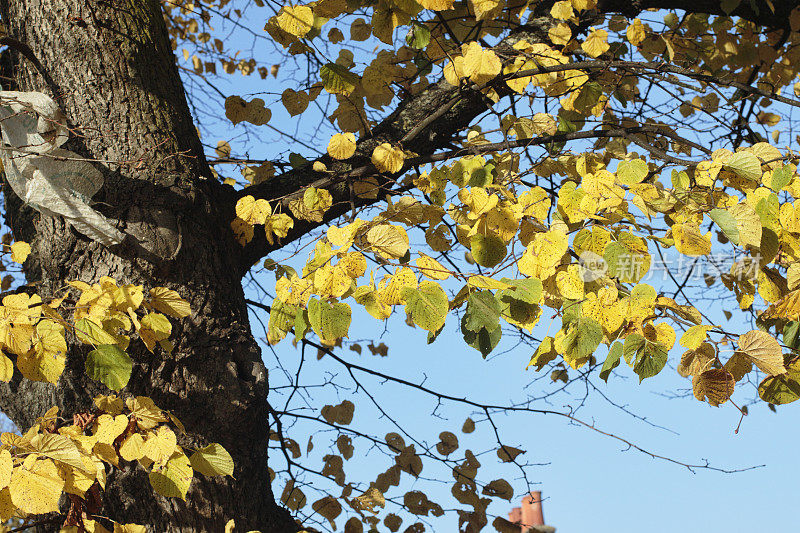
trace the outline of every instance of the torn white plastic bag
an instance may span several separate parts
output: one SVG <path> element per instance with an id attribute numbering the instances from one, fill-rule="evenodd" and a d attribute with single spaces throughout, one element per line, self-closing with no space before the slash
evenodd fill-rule
<path id="1" fill-rule="evenodd" d="M 44 93 L 30 92 L 0 91 L 0 128 L 2 132 L 3 146 L 1 150 L 4 168 L 10 186 L 21 199 L 41 213 L 52 216 L 63 216 L 77 231 L 106 246 L 122 243 L 125 235 L 113 226 L 109 220 L 90 206 L 92 196 L 98 192 L 103 183 L 103 176 L 94 166 L 76 153 L 60 148 L 68 139 L 65 117 L 54 101 Z"/>

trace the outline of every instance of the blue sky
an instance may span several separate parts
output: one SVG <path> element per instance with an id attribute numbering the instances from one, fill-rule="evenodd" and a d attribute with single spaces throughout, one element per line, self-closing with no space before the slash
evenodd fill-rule
<path id="1" fill-rule="evenodd" d="M 595 378 L 597 389 L 575 416 L 652 452 L 684 463 L 705 464 L 728 470 L 757 468 L 736 473 L 723 473 L 699 468 L 693 473 L 679 465 L 626 448 L 623 443 L 555 416 L 527 413 L 497 417 L 503 443 L 525 449 L 525 461 L 542 464 L 527 470 L 534 490 L 543 490 L 545 519 L 562 533 L 717 532 L 734 533 L 756 530 L 787 529 L 797 521 L 788 514 L 799 494 L 795 479 L 800 472 L 794 448 L 800 437 L 800 413 L 795 403 L 771 413 L 764 404 L 752 405 L 737 434 L 740 412 L 729 403 L 715 409 L 690 397 L 691 383 L 674 372 L 681 349 L 673 349 L 667 369 L 643 383 L 623 364 L 607 385 Z M 559 386 L 546 378 L 530 383 L 538 375 L 524 369 L 534 349 L 505 340 L 487 361 L 463 343 L 455 317 L 449 318 L 444 332 L 433 345 L 426 345 L 424 331 L 409 328 L 395 315 L 386 327 L 359 310 L 355 312 L 350 339 L 366 339 L 361 356 L 345 348 L 336 352 L 349 361 L 454 395 L 488 403 L 512 403 L 551 392 Z M 494 439 L 490 426 L 480 423 L 474 435 L 461 434 L 461 423 L 472 411 L 457 405 L 445 405 L 432 416 L 437 403 L 429 397 L 367 377 L 361 384 L 380 397 L 380 405 L 402 426 L 428 444 L 437 443 L 439 431 L 450 430 L 458 435 L 461 447 L 482 453 L 480 476 L 487 481 L 505 476 L 517 489 L 525 484 L 514 469 L 499 464 L 491 449 Z M 323 384 L 333 375 L 351 389 L 309 388 L 309 401 L 318 406 L 351 398 L 357 404 L 354 427 L 365 428 L 379 436 L 395 429 L 362 395 L 356 400 L 344 369 L 326 357 L 319 361 L 311 353 L 304 360 L 303 384 Z M 281 91 L 294 83 L 280 75 L 265 81 L 237 74 L 214 81 L 225 94 L 263 97 L 273 112 L 272 126 L 318 146 L 321 153 L 333 129 L 312 141 L 318 121 L 288 117 L 277 102 Z M 212 147 L 219 140 L 230 140 L 235 154 L 267 159 L 293 150 L 311 156 L 312 151 L 298 144 L 288 146 L 269 127 L 253 128 L 246 138 L 242 127 L 212 122 L 204 141 Z M 272 351 L 265 347 L 265 358 L 274 387 L 284 383 L 282 367 L 293 376 L 301 355 L 287 339 Z M 363 443 L 345 469 L 353 479 L 368 479 L 391 464 L 387 458 Z M 578 407 L 585 391 L 578 385 L 532 406 L 566 413 Z M 449 483 L 414 482 L 405 476 L 400 488 L 424 490 L 439 503 L 452 502 Z M 330 450 L 329 433 L 314 433 L 314 449 L 306 460 L 313 468 L 321 468 L 321 457 Z M 723 303 L 713 307 L 698 290 L 694 294 L 716 322 L 742 332 L 753 329 L 744 324 L 729 324 L 722 315 Z M 300 422 L 292 430 L 303 451 L 315 426 Z M 365 344 L 373 340 L 390 346 L 388 358 L 370 356 Z M 456 514 L 431 522 L 436 531 L 456 531 Z M 270 272 L 256 271 L 253 278 L 270 292 L 275 279 Z M 517 493 L 511 503 L 493 503 L 488 511 L 502 516 L 520 500 Z M 451 479 L 449 472 L 426 467 L 422 477 Z M 755 389 L 745 387 L 733 398 L 741 403 L 755 397 Z M 329 490 L 310 474 L 309 500 L 314 487 Z M 539 336 L 552 323 L 545 317 L 534 334 Z M 273 404 L 283 406 L 282 389 L 272 395 Z M 625 412 L 620 406 L 658 426 L 650 425 Z M 262 298 L 253 284 L 248 290 L 253 298 Z M 239 177 L 238 172 L 227 167 L 222 174 Z M 221 102 L 206 104 L 221 113 Z M 302 397 L 294 397 L 292 406 L 301 407 Z M 254 316 L 254 328 L 259 335 L 258 317 Z M 661 284 L 659 275 L 650 284 Z"/>

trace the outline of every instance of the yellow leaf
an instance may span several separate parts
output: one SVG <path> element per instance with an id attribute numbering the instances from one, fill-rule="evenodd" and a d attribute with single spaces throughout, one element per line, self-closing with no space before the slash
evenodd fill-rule
<path id="1" fill-rule="evenodd" d="M 144 443 L 144 439 L 140 433 L 134 433 L 124 439 L 120 446 L 119 451 L 120 457 L 125 460 L 128 461 L 140 460 L 144 455 L 143 445 Z"/>
<path id="2" fill-rule="evenodd" d="M 11 257 L 12 261 L 20 264 L 24 263 L 31 251 L 31 246 L 27 243 L 22 241 L 18 241 L 10 246 L 11 252 Z"/>
<path id="3" fill-rule="evenodd" d="M 194 470 L 208 476 L 212 476 L 225 475 L 232 476 L 234 469 L 234 463 L 229 453 L 220 445 L 215 442 L 205 447 L 196 451 L 190 458 L 190 462 Z"/>
<path id="4" fill-rule="evenodd" d="M 387 224 L 381 224 L 371 228 L 366 235 L 366 239 L 370 246 L 369 250 L 375 252 L 386 259 L 396 259 L 405 256 L 409 249 L 409 238 L 405 230 L 399 226 Z"/>
<path id="5" fill-rule="evenodd" d="M 577 300 L 582 298 L 584 294 L 584 281 L 582 277 L 580 265 L 576 264 L 571 264 L 564 270 L 559 271 L 556 275 L 556 284 L 559 292 L 564 299 Z"/>
<path id="6" fill-rule="evenodd" d="M 550 15 L 554 18 L 560 20 L 568 20 L 574 15 L 572 6 L 569 0 L 561 0 L 554 3 L 550 11 Z"/>
<path id="7" fill-rule="evenodd" d="M 177 497 L 185 500 L 185 498 L 193 477 L 193 472 L 188 458 L 182 452 L 176 452 L 161 470 L 150 472 L 149 477 L 151 484 L 156 492 L 161 495 L 167 497 Z"/>
<path id="8" fill-rule="evenodd" d="M 9 358 L 2 354 L 0 354 L 0 381 L 9 382 L 13 376 L 14 369 L 13 362 Z"/>
<path id="9" fill-rule="evenodd" d="M 443 280 L 448 278 L 451 276 L 451 272 L 434 259 L 420 252 L 420 256 L 416 259 L 416 264 L 422 274 L 425 276 L 435 280 Z"/>
<path id="10" fill-rule="evenodd" d="M 626 31 L 626 35 L 629 42 L 634 46 L 638 46 L 641 42 L 645 40 L 646 34 L 644 26 L 639 18 L 635 18 L 633 22 L 628 27 Z"/>
<path id="11" fill-rule="evenodd" d="M 147 529 L 145 525 L 129 524 L 121 524 L 115 523 L 113 533 L 146 533 Z"/>
<path id="12" fill-rule="evenodd" d="M 143 430 L 152 429 L 160 423 L 169 420 L 164 415 L 162 410 L 157 407 L 151 398 L 142 396 L 136 396 L 138 397 L 126 399 L 126 405 L 131 414 L 137 421 L 138 427 Z"/>
<path id="13" fill-rule="evenodd" d="M 697 350 L 706 339 L 708 330 L 715 328 L 714 326 L 704 325 L 696 325 L 687 329 L 681 337 L 680 344 L 690 350 Z"/>
<path id="14" fill-rule="evenodd" d="M 327 149 L 328 154 L 335 159 L 344 160 L 352 157 L 356 149 L 356 142 L 354 133 L 347 132 L 333 135 L 329 142 Z"/>
<path id="15" fill-rule="evenodd" d="M 454 0 L 418 0 L 418 2 L 423 8 L 435 11 L 439 11 L 448 10 L 453 8 Z"/>
<path id="16" fill-rule="evenodd" d="M 562 22 L 551 27 L 548 31 L 548 35 L 553 44 L 560 45 L 566 45 L 572 37 L 572 31 L 568 24 Z"/>
<path id="17" fill-rule="evenodd" d="M 49 459 L 37 460 L 36 455 L 29 455 L 21 466 L 17 467 L 13 473 L 9 485 L 9 489 L 11 500 L 20 510 L 32 514 L 41 514 L 59 511 L 58 502 L 64 487 L 64 481 L 61 477 L 54 462 Z"/>
<path id="18" fill-rule="evenodd" d="M 166 340 L 171 333 L 172 326 L 167 317 L 159 313 L 151 312 L 146 315 L 141 321 L 141 326 L 138 332 L 142 340 L 145 344 L 148 350 L 152 352 L 156 344 L 160 341 Z"/>
<path id="19" fill-rule="evenodd" d="M 324 189 L 318 189 L 314 187 L 310 187 L 304 190 L 303 196 L 292 201 L 288 206 L 296 218 L 306 220 L 317 222 L 322 222 L 324 218 L 324 213 L 332 206 L 333 200 L 330 192 Z"/>
<path id="20" fill-rule="evenodd" d="M 762 371 L 770 375 L 778 375 L 786 372 L 781 346 L 775 338 L 769 334 L 759 330 L 754 330 L 741 335 L 738 339 L 739 352 L 745 355 Z"/>
<path id="21" fill-rule="evenodd" d="M 264 225 L 267 240 L 270 245 L 274 244 L 276 238 L 285 238 L 294 226 L 294 220 L 289 216 L 284 213 L 270 215 L 267 219 Z"/>
<path id="22" fill-rule="evenodd" d="M 403 164 L 405 157 L 403 150 L 394 147 L 388 143 L 382 143 L 374 149 L 371 157 L 371 161 L 379 171 L 393 174 L 398 172 L 403 168 Z"/>
<path id="23" fill-rule="evenodd" d="M 708 237 L 701 234 L 697 225 L 682 223 L 672 225 L 672 233 L 674 240 L 676 249 L 681 253 L 688 256 L 695 256 L 708 255 L 711 250 L 711 243 Z"/>
<path id="24" fill-rule="evenodd" d="M 500 11 L 505 4 L 504 0 L 469 0 L 472 10 L 475 15 L 476 20 L 480 21 L 483 20 L 490 20 L 499 14 Z"/>
<path id="25" fill-rule="evenodd" d="M 306 6 L 283 6 L 275 19 L 277 26 L 285 32 L 295 37 L 300 38 L 304 37 L 313 27 L 314 17 L 312 10 Z"/>
<path id="26" fill-rule="evenodd" d="M 607 31 L 601 29 L 592 31 L 581 46 L 581 47 L 590 57 L 595 58 L 606 52 L 610 47 L 607 41 L 608 35 Z"/>
<path id="27" fill-rule="evenodd" d="M 116 438 L 124 432 L 128 425 L 129 421 L 128 416 L 121 414 L 114 417 L 108 414 L 102 414 L 97 420 L 94 436 L 98 442 L 105 444 L 112 444 Z"/>
<path id="28" fill-rule="evenodd" d="M 149 290 L 150 299 L 150 303 L 156 310 L 173 317 L 181 318 L 191 315 L 191 310 L 190 305 L 186 300 L 182 299 L 176 291 L 162 287 L 156 287 Z"/>
<path id="29" fill-rule="evenodd" d="M 172 430 L 165 426 L 159 426 L 155 432 L 150 434 L 145 441 L 141 449 L 142 455 L 150 459 L 154 463 L 158 465 L 164 465 L 173 455 L 176 450 L 177 442 L 176 436 Z"/>
<path id="30" fill-rule="evenodd" d="M 13 466 L 13 460 L 9 450 L 4 449 L 0 451 L 0 489 L 7 487 L 11 481 Z"/>
<path id="31" fill-rule="evenodd" d="M 243 197 L 237 201 L 236 208 L 236 214 L 239 218 L 252 225 L 259 224 L 264 224 L 268 216 L 272 213 L 272 209 L 267 201 L 262 199 L 257 200 L 253 197 L 249 195 Z"/>
<path id="32" fill-rule="evenodd" d="M 463 73 L 472 81 L 478 84 L 483 84 L 495 78 L 500 72 L 502 68 L 502 63 L 496 54 L 491 50 L 484 50 L 479 43 L 472 41 L 463 48 Z"/>

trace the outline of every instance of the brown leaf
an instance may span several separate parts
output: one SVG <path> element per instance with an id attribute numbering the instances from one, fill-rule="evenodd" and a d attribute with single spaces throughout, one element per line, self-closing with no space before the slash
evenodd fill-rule
<path id="1" fill-rule="evenodd" d="M 695 398 L 701 401 L 707 399 L 708 403 L 713 406 L 718 406 L 724 403 L 730 398 L 734 391 L 735 381 L 733 375 L 725 369 L 712 369 L 695 376 L 693 380 L 693 391 Z"/>

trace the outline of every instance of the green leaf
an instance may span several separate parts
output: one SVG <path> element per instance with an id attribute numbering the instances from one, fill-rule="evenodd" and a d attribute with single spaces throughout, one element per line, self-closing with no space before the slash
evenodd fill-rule
<path id="1" fill-rule="evenodd" d="M 759 395 L 761 399 L 769 403 L 779 405 L 787 404 L 800 399 L 800 359 L 796 359 L 786 366 L 787 370 L 785 374 L 774 376 L 770 376 L 763 380 L 758 388 Z"/>
<path id="2" fill-rule="evenodd" d="M 427 47 L 431 39 L 431 30 L 426 26 L 414 23 L 410 31 L 406 36 L 406 41 L 407 45 L 416 50 L 421 50 Z"/>
<path id="3" fill-rule="evenodd" d="M 800 345 L 798 342 L 800 339 L 800 321 L 791 321 L 785 325 L 782 332 L 783 344 L 795 351 Z"/>
<path id="4" fill-rule="evenodd" d="M 425 280 L 421 282 L 417 289 L 405 288 L 402 293 L 406 303 L 406 310 L 411 316 L 414 323 L 427 331 L 435 332 L 441 329 L 445 322 L 447 313 L 449 309 L 449 299 L 441 286 L 432 281 Z"/>
<path id="5" fill-rule="evenodd" d="M 599 345 L 603 337 L 603 333 L 602 326 L 594 319 L 587 317 L 580 317 L 576 321 L 568 330 L 564 339 L 563 345 L 568 355 L 577 361 L 587 360 L 592 355 Z"/>
<path id="6" fill-rule="evenodd" d="M 789 184 L 792 178 L 792 171 L 790 165 L 785 165 L 778 170 L 773 171 L 770 187 L 776 193 L 781 191 L 785 186 Z"/>
<path id="7" fill-rule="evenodd" d="M 333 63 L 329 63 L 320 68 L 320 75 L 323 81 L 323 86 L 326 91 L 332 94 L 339 94 L 348 95 L 352 93 L 359 81 L 359 77 L 343 66 Z"/>
<path id="8" fill-rule="evenodd" d="M 645 344 L 646 340 L 642 335 L 636 334 L 630 334 L 625 338 L 623 348 L 623 355 L 627 364 L 632 365 L 637 358 L 638 354 Z"/>
<path id="9" fill-rule="evenodd" d="M 748 152 L 736 152 L 724 164 L 725 168 L 732 171 L 742 178 L 752 181 L 760 182 L 762 175 L 761 166 L 761 162 L 755 154 Z"/>
<path id="10" fill-rule="evenodd" d="M 463 327 L 463 319 L 462 321 L 462 333 L 467 344 L 480 352 L 484 358 L 496 347 L 500 340 L 502 335 L 502 328 L 498 325 L 494 330 L 489 331 L 482 327 L 478 333 L 467 330 Z"/>
<path id="11" fill-rule="evenodd" d="M 730 241 L 735 245 L 739 245 L 739 233 L 736 219 L 730 211 L 723 209 L 712 209 L 708 214 L 711 219 L 718 225 L 728 239 Z"/>
<path id="12" fill-rule="evenodd" d="M 511 288 L 502 290 L 497 294 L 497 298 L 502 301 L 514 300 L 530 304 L 536 304 L 540 303 L 542 294 L 543 286 L 540 279 L 532 278 L 513 280 L 506 278 L 502 278 L 501 281 L 513 286 Z"/>
<path id="13" fill-rule="evenodd" d="M 131 374 L 133 364 L 129 356 L 116 345 L 101 345 L 88 354 L 85 364 L 86 371 L 90 378 L 101 382 L 114 391 L 118 391 L 127 385 Z"/>
<path id="14" fill-rule="evenodd" d="M 493 331 L 499 326 L 499 321 L 501 308 L 499 303 L 493 294 L 489 291 L 478 291 L 470 293 L 467 302 L 467 306 L 463 320 L 462 327 L 469 331 L 477 333 L 482 329 Z"/>
<path id="15" fill-rule="evenodd" d="M 507 250 L 504 241 L 500 238 L 494 235 L 485 235 L 477 234 L 470 237 L 470 249 L 475 262 L 484 267 L 488 268 L 492 268 L 498 264 L 505 258 Z"/>
<path id="16" fill-rule="evenodd" d="M 623 354 L 623 344 L 620 342 L 615 342 L 612 346 L 604 363 L 599 374 L 600 378 L 607 382 L 609 376 L 612 370 L 620 364 L 620 360 Z"/>
<path id="17" fill-rule="evenodd" d="M 623 185 L 629 186 L 640 183 L 646 178 L 649 173 L 649 169 L 647 163 L 643 160 L 637 159 L 626 161 L 620 161 L 617 167 L 616 176 L 619 183 Z"/>
<path id="18" fill-rule="evenodd" d="M 309 321 L 315 333 L 322 339 L 328 341 L 332 341 L 347 336 L 351 322 L 351 310 L 348 304 L 339 302 L 330 303 L 313 298 L 308 303 L 308 311 Z"/>
<path id="19" fill-rule="evenodd" d="M 234 464 L 232 457 L 220 444 L 213 443 L 205 447 L 196 451 L 189 459 L 191 465 L 194 470 L 208 476 L 213 476 L 224 475 L 233 476 Z"/>
<path id="20" fill-rule="evenodd" d="M 664 367 L 668 359 L 668 354 L 666 349 L 660 344 L 651 342 L 645 340 L 643 348 L 639 353 L 633 367 L 634 372 L 640 377 L 640 382 L 645 379 L 657 375 Z"/>

